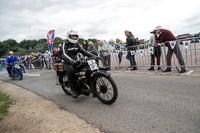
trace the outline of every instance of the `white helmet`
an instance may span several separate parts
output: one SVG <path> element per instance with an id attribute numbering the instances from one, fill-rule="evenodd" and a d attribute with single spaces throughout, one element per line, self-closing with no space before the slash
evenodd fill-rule
<path id="1" fill-rule="evenodd" d="M 73 43 L 77 43 L 78 42 L 79 36 L 78 31 L 72 30 L 71 30 L 67 32 L 67 38 L 69 42 Z M 70 37 L 73 35 L 77 36 L 77 39 L 75 40 Z"/>
<path id="2" fill-rule="evenodd" d="M 9 54 L 14 54 L 14 52 L 12 51 L 10 51 Z"/>

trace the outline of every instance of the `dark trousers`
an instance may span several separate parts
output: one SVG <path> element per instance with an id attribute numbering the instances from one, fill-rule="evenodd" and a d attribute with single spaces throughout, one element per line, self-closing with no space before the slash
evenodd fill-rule
<path id="1" fill-rule="evenodd" d="M 27 61 L 23 61 L 24 66 L 27 68 L 28 64 L 27 65 Z"/>
<path id="2" fill-rule="evenodd" d="M 28 69 L 32 69 L 32 63 L 29 59 L 29 61 L 27 61 L 27 67 Z"/>
<path id="3" fill-rule="evenodd" d="M 63 64 L 63 68 L 65 72 L 67 72 L 68 81 L 71 88 L 72 89 L 76 89 L 76 85 L 77 77 L 75 74 L 76 71 L 72 65 L 68 64 Z"/>
<path id="4" fill-rule="evenodd" d="M 135 59 L 135 55 L 132 55 L 131 52 L 128 52 L 127 57 L 126 57 L 129 61 L 132 68 L 137 68 L 136 62 Z"/>
<path id="5" fill-rule="evenodd" d="M 182 70 L 185 70 L 185 64 L 183 59 L 182 54 L 180 50 L 179 44 L 176 44 L 174 48 L 175 49 L 171 49 L 170 45 L 168 45 L 167 61 L 167 69 L 171 69 L 171 60 L 173 53 L 174 52 L 177 58 Z"/>
<path id="6" fill-rule="evenodd" d="M 41 63 L 40 59 L 36 59 L 35 61 L 35 65 L 36 69 L 42 68 L 41 67 Z"/>
<path id="7" fill-rule="evenodd" d="M 110 60 L 111 56 L 110 55 L 104 56 L 103 53 L 100 53 L 100 55 L 103 66 L 107 68 L 108 69 L 110 69 Z"/>
<path id="8" fill-rule="evenodd" d="M 12 66 L 10 65 L 8 66 L 7 67 L 7 71 L 10 76 L 11 74 L 11 72 L 10 72 L 12 68 Z"/>
<path id="9" fill-rule="evenodd" d="M 41 70 L 44 66 L 44 62 L 43 58 L 39 59 L 38 60 L 38 66 Z"/>
<path id="10" fill-rule="evenodd" d="M 44 65 L 44 59 L 42 57 L 41 62 L 41 66 L 43 69 Z"/>
<path id="11" fill-rule="evenodd" d="M 104 56 L 103 59 L 103 64 L 106 68 L 110 69 L 110 57 L 112 56 L 108 55 L 106 56 Z"/>
<path id="12" fill-rule="evenodd" d="M 122 58 L 122 52 L 119 52 L 118 56 L 119 66 L 121 64 Z"/>
<path id="13" fill-rule="evenodd" d="M 151 54 L 151 66 L 152 68 L 155 64 L 155 56 L 157 59 L 157 65 L 160 66 L 160 62 L 161 52 L 161 47 L 159 46 L 155 46 L 154 49 L 154 54 Z"/>

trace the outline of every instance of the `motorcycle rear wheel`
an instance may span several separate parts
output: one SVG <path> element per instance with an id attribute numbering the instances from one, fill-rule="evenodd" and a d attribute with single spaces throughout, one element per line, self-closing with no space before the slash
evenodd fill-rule
<path id="1" fill-rule="evenodd" d="M 67 95 L 71 96 L 71 91 L 69 87 L 70 86 L 66 86 L 68 81 L 65 80 L 67 75 L 63 74 L 61 75 L 59 75 L 59 82 L 63 90 Z"/>

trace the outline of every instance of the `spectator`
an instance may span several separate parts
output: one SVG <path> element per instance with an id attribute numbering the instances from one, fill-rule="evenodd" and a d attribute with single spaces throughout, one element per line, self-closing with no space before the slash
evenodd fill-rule
<path id="1" fill-rule="evenodd" d="M 115 46 L 115 50 L 118 50 L 119 51 L 118 56 L 118 61 L 120 66 L 122 59 L 122 52 L 120 42 L 120 41 L 117 37 L 116 42 L 114 45 Z"/>
<path id="2" fill-rule="evenodd" d="M 178 42 L 177 42 L 174 48 L 174 50 L 171 48 L 169 43 L 164 44 L 168 47 L 167 60 L 167 69 L 163 72 L 170 72 L 171 70 L 171 59 L 173 52 L 174 52 L 176 56 L 181 67 L 181 69 L 180 73 L 182 73 L 186 72 L 185 65 L 180 48 Z M 156 36 L 156 43 L 162 43 L 170 41 L 174 41 L 177 40 L 175 36 L 171 33 L 172 32 L 166 29 L 164 29 L 160 26 L 157 26 L 155 29 L 157 35 Z"/>
<path id="3" fill-rule="evenodd" d="M 61 55 L 59 53 L 59 49 L 55 47 L 52 49 L 52 57 L 53 63 L 61 63 Z"/>
<path id="4" fill-rule="evenodd" d="M 88 45 L 88 43 L 86 39 L 83 43 L 82 48 L 86 51 L 87 51 Z"/>
<path id="5" fill-rule="evenodd" d="M 43 54 L 39 52 L 37 54 L 39 62 L 38 61 L 39 65 L 38 65 L 40 68 L 41 70 L 44 66 L 44 58 L 45 58 Z"/>
<path id="6" fill-rule="evenodd" d="M 95 55 L 96 56 L 98 56 L 97 50 L 93 44 L 93 42 L 91 41 L 88 43 L 89 45 L 87 49 L 87 51 Z M 99 60 L 97 59 L 96 61 L 99 66 Z"/>
<path id="7" fill-rule="evenodd" d="M 98 54 L 97 55 L 97 51 L 95 47 L 96 46 L 94 46 L 92 41 L 89 42 L 89 47 L 88 45 L 87 51 L 88 51 L 93 54 L 97 56 Z"/>
<path id="8" fill-rule="evenodd" d="M 161 52 L 161 47 L 155 44 L 155 39 L 156 31 L 155 30 L 151 32 L 152 34 L 152 35 L 149 40 L 148 44 L 150 44 L 148 45 L 153 47 L 153 53 L 151 53 L 151 67 L 147 70 L 154 70 L 155 61 L 155 57 L 157 57 L 157 66 L 160 66 L 160 62 Z M 160 67 L 158 67 L 158 70 L 160 70 Z"/>
<path id="9" fill-rule="evenodd" d="M 33 69 L 32 68 L 31 58 L 30 55 L 26 55 L 25 58 L 26 56 L 25 61 L 27 63 L 24 63 L 24 64 L 28 70 L 29 69 Z M 26 65 L 25 65 L 25 64 L 26 64 Z"/>
<path id="10" fill-rule="evenodd" d="M 51 63 L 50 58 L 50 54 L 48 50 L 46 50 L 45 54 L 44 54 L 46 62 L 47 68 L 47 69 L 51 69 Z"/>
<path id="11" fill-rule="evenodd" d="M 4 63 L 5 59 L 4 58 L 0 58 L 0 71 L 4 71 L 2 70 L 6 68 L 6 65 Z"/>
<path id="12" fill-rule="evenodd" d="M 52 50 L 52 59 L 54 64 L 59 63 L 61 63 L 61 56 L 58 48 L 54 47 Z M 60 73 L 59 71 L 56 71 L 56 85 L 59 85 L 59 80 L 58 82 Z M 61 45 L 60 43 L 59 47 Z"/>
<path id="13" fill-rule="evenodd" d="M 140 43 L 140 41 L 137 36 L 136 41 L 136 45 L 139 45 Z"/>
<path id="14" fill-rule="evenodd" d="M 127 48 L 128 54 L 127 52 L 127 57 L 126 58 L 130 61 L 131 69 L 132 70 L 137 70 L 137 68 L 135 58 L 135 54 L 131 54 L 131 51 L 136 51 L 136 40 L 132 34 L 132 32 L 127 30 L 125 30 L 125 34 L 127 38 L 126 40 L 126 44 L 125 47 Z"/>
<path id="15" fill-rule="evenodd" d="M 32 57 L 32 62 L 35 69 L 38 69 L 42 66 L 38 66 L 41 64 L 39 64 L 38 55 L 37 54 L 32 52 L 31 55 L 32 55 L 31 59 Z"/>
<path id="16" fill-rule="evenodd" d="M 107 68 L 109 71 L 110 69 L 110 53 L 108 49 L 108 45 L 104 43 L 102 42 L 104 41 L 98 41 L 98 51 L 100 52 L 100 56 L 102 59 L 103 66 Z"/>

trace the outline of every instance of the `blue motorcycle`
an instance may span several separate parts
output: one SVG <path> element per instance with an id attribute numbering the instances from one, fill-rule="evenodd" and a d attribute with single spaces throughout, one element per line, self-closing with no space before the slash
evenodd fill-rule
<path id="1" fill-rule="evenodd" d="M 12 69 L 10 71 L 11 75 L 10 76 L 13 80 L 17 78 L 20 80 L 24 79 L 23 78 L 23 74 L 21 66 L 20 68 L 20 64 L 17 60 L 13 65 L 12 63 Z"/>

